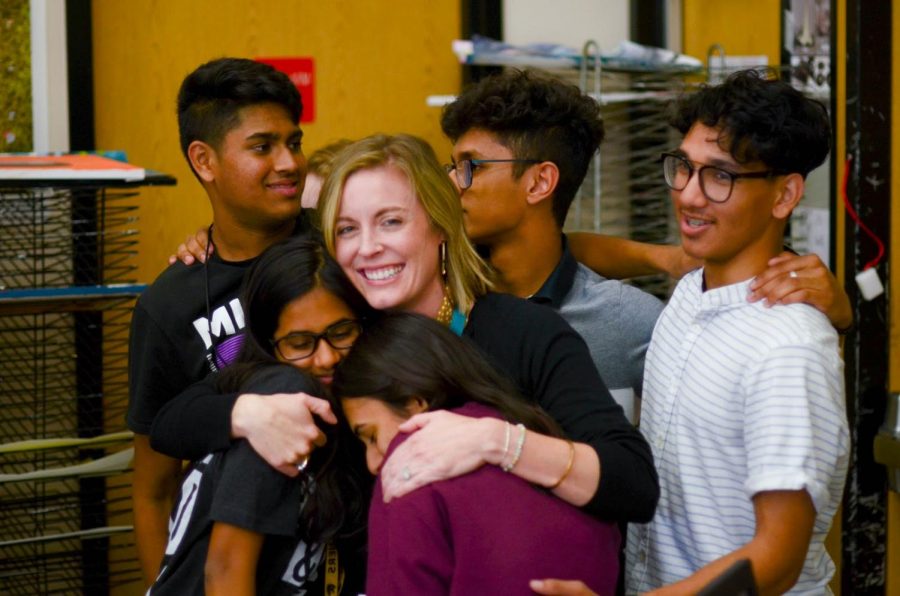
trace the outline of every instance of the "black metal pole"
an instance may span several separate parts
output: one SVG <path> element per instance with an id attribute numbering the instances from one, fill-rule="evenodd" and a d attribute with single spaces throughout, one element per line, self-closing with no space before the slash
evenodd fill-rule
<path id="1" fill-rule="evenodd" d="M 869 302 L 863 299 L 853 278 L 876 254 L 876 243 L 848 216 L 845 226 L 846 287 L 850 296 L 856 322 L 855 330 L 847 337 L 844 348 L 848 412 L 853 447 L 843 510 L 843 544 L 842 581 L 843 594 L 883 595 L 885 586 L 886 502 L 886 477 L 884 468 L 873 460 L 873 440 L 883 420 L 887 398 L 888 368 L 888 305 L 886 293 Z M 892 28 L 891 2 L 874 2 L 867 0 L 847 0 L 846 145 L 851 165 L 847 186 L 849 202 L 865 224 L 885 243 L 886 255 L 890 254 L 890 209 Z M 888 279 L 888 263 L 884 260 L 876 269 L 883 281 Z"/>

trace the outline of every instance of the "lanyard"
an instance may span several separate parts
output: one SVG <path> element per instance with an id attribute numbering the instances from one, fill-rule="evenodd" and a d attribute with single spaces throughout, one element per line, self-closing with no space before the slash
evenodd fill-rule
<path id="1" fill-rule="evenodd" d="M 325 586 L 325 595 L 335 595 L 339 594 L 342 588 L 344 579 L 344 573 L 339 567 L 339 562 L 338 551 L 334 544 L 328 543 L 326 547 Z"/>

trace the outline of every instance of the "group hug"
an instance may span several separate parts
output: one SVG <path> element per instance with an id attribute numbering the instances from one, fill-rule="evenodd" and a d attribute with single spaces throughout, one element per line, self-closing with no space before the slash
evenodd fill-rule
<path id="1" fill-rule="evenodd" d="M 591 233 L 563 234 L 565 218 L 605 134 L 598 103 L 577 88 L 534 72 L 511 70 L 475 82 L 443 110 L 440 123 L 453 148 L 445 165 L 425 141 L 407 134 L 378 134 L 304 154 L 301 97 L 288 77 L 268 65 L 241 58 L 217 58 L 186 76 L 176 99 L 181 150 L 212 206 L 213 222 L 191 238 L 135 305 L 130 336 L 128 426 L 135 434 L 133 505 L 139 558 L 149 594 L 405 594 L 696 594 L 739 561 L 748 561 L 759 594 L 826 594 L 835 568 L 824 542 L 841 500 L 850 450 L 838 334 L 852 323 L 848 296 L 818 257 L 796 255 L 784 246 L 785 226 L 804 194 L 806 176 L 827 158 L 831 119 L 822 105 L 768 74 L 748 70 L 684 95 L 671 105 L 672 149 L 659 157 L 661 188 L 668 187 L 680 246 L 649 245 Z M 618 278 L 661 272 L 680 279 L 666 304 Z"/>

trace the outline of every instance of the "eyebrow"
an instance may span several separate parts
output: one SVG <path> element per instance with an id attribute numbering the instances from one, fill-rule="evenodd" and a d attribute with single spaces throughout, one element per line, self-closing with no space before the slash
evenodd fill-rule
<path id="1" fill-rule="evenodd" d="M 404 206 L 391 206 L 383 208 L 378 211 L 374 214 L 374 217 L 378 217 L 395 212 L 400 212 L 406 214 L 411 210 L 407 207 L 402 207 Z M 357 218 L 348 216 L 339 216 L 336 221 L 357 221 Z"/>
<path id="2" fill-rule="evenodd" d="M 342 317 L 332 322 L 327 325 L 319 332 L 307 329 L 303 330 L 292 329 L 285 334 L 283 338 L 289 337 L 295 335 L 316 335 L 324 332 L 328 329 L 342 323 L 349 322 L 354 319 L 346 317 Z"/>
<path id="3" fill-rule="evenodd" d="M 464 150 L 459 153 L 458 158 L 459 160 L 472 159 L 478 159 L 480 153 L 476 150 Z M 451 153 L 450 161 L 455 161 L 453 156 Z"/>
<path id="4" fill-rule="evenodd" d="M 672 152 L 692 162 L 705 166 L 710 166 L 737 173 L 736 170 L 740 170 L 742 166 L 736 162 L 722 159 L 716 158 L 704 163 L 696 162 L 690 158 L 690 157 L 684 150 L 679 147 Z"/>
<path id="5" fill-rule="evenodd" d="M 247 136 L 246 140 L 250 141 L 261 140 L 270 142 L 279 140 L 281 136 L 279 133 L 262 131 L 253 133 Z M 286 136 L 288 140 L 302 140 L 303 136 L 303 131 L 299 129 Z"/>

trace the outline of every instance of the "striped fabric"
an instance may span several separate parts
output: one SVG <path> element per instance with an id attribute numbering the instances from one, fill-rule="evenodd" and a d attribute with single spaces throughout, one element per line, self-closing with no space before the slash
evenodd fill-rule
<path id="1" fill-rule="evenodd" d="M 694 271 L 680 282 L 655 328 L 646 359 L 641 428 L 653 448 L 661 484 L 661 501 L 651 524 L 629 526 L 627 561 L 628 593 L 636 593 L 683 579 L 708 563 L 748 543 L 754 535 L 755 519 L 751 496 L 763 490 L 807 490 L 818 512 L 802 575 L 790 594 L 824 594 L 835 568 L 823 544 L 841 497 L 848 463 L 849 439 L 845 410 L 842 368 L 836 334 L 822 313 L 804 304 L 768 308 L 747 302 L 750 281 L 702 292 L 702 271 Z"/>

